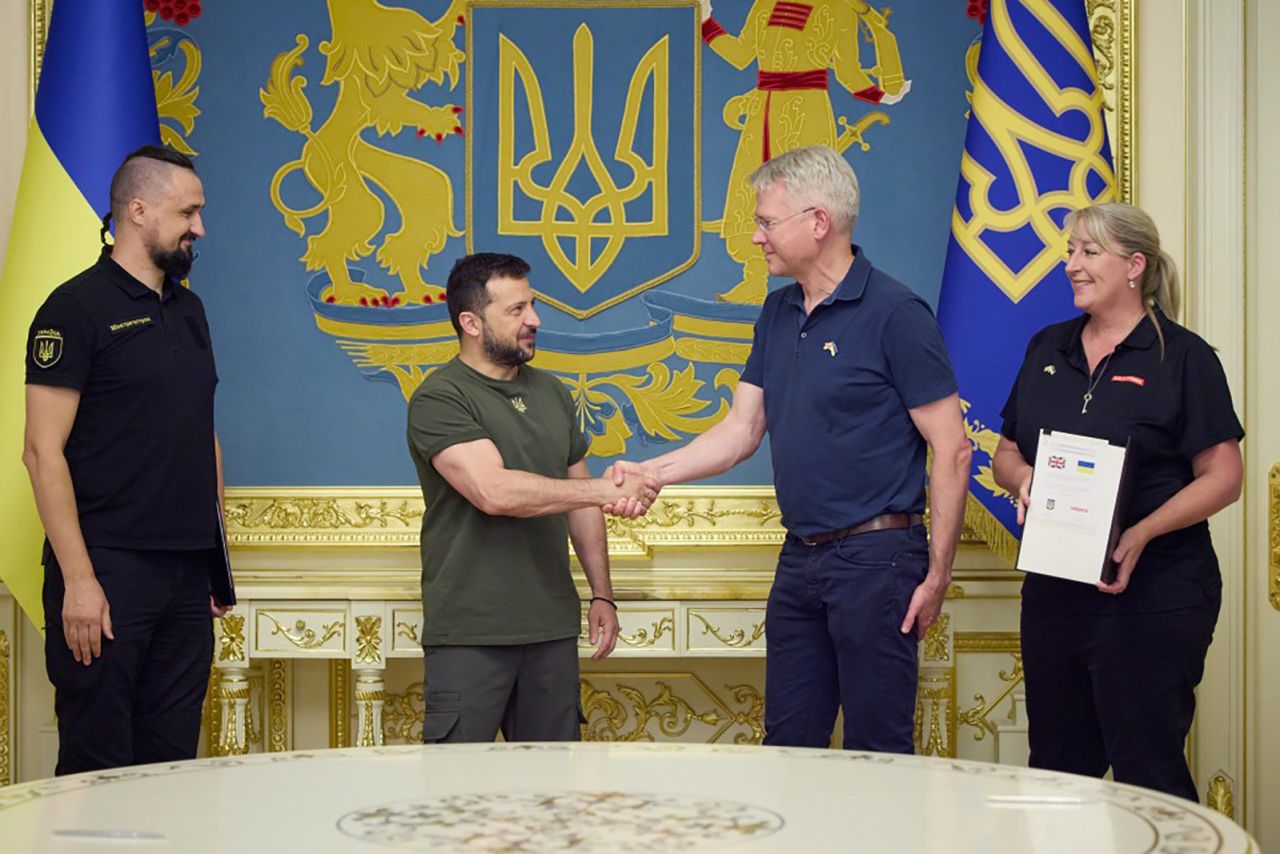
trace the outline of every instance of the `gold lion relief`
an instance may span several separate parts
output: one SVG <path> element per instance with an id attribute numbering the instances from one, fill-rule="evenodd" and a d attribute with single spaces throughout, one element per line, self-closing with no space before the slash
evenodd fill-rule
<path id="1" fill-rule="evenodd" d="M 304 237 L 306 220 L 326 213 L 325 227 L 307 237 L 306 270 L 325 270 L 331 284 L 322 296 L 328 303 L 393 305 L 441 299 L 444 289 L 426 283 L 422 274 L 431 255 L 439 252 L 449 237 L 461 236 L 453 223 L 453 194 L 450 178 L 434 165 L 376 147 L 361 136 L 370 127 L 381 136 L 415 126 L 419 136 L 442 142 L 446 137 L 463 134 L 459 105 L 429 106 L 409 96 L 428 83 L 455 87 L 465 54 L 452 43 L 467 3 L 455 0 L 439 20 L 431 23 L 413 10 L 387 7 L 373 0 L 328 0 L 332 37 L 317 47 L 327 60 L 321 86 L 337 85 L 337 98 L 327 119 L 313 132 L 311 104 L 304 92 L 308 80 L 292 76 L 309 44 L 306 35 L 297 34 L 295 48 L 275 57 L 267 86 L 260 91 L 265 117 L 306 138 L 299 157 L 277 169 L 270 186 L 270 198 L 290 229 Z M 370 184 L 379 187 L 399 211 L 401 225 L 376 246 L 376 261 L 390 274 L 399 278 L 402 290 L 394 295 L 354 280 L 346 263 L 371 255 L 386 220 L 385 206 Z M 288 206 L 281 197 L 281 186 L 286 177 L 299 169 L 321 199 L 302 211 Z"/>

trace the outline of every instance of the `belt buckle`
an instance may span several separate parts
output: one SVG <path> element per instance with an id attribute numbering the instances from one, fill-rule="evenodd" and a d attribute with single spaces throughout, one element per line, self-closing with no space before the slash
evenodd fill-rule
<path id="1" fill-rule="evenodd" d="M 808 536 L 803 536 L 805 537 L 800 537 L 801 543 L 808 547 L 815 547 L 818 543 L 815 537 Z"/>

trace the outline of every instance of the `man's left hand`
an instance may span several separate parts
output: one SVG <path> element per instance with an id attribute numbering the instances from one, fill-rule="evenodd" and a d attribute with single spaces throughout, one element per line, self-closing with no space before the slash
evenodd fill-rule
<path id="1" fill-rule="evenodd" d="M 210 609 L 213 616 L 219 618 L 224 616 L 231 611 L 233 606 L 221 606 L 217 604 L 212 595 L 210 595 Z"/>
<path id="2" fill-rule="evenodd" d="M 598 600 L 591 603 L 588 613 L 589 642 L 597 647 L 592 656 L 592 660 L 601 660 L 607 657 L 613 651 L 620 628 L 616 608 L 608 602 Z"/>
<path id="3" fill-rule="evenodd" d="M 914 625 L 919 639 L 924 638 L 930 625 L 937 619 L 941 611 L 948 583 L 939 583 L 931 574 L 914 590 L 906 616 L 899 630 L 904 634 L 909 633 Z"/>

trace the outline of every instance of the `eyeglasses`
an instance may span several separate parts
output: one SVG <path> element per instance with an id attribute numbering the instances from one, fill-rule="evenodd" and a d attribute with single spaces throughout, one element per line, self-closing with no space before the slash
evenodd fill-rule
<path id="1" fill-rule="evenodd" d="M 787 221 L 806 213 L 814 211 L 817 207 L 811 206 L 801 210 L 780 218 L 771 220 L 761 218 L 757 216 L 753 217 L 753 221 L 757 228 L 767 233 L 771 232 L 779 225 Z"/>

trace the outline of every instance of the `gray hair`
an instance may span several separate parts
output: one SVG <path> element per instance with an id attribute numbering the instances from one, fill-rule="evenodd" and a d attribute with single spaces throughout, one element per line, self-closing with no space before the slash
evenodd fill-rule
<path id="1" fill-rule="evenodd" d="M 857 178 L 850 164 L 837 152 L 825 145 L 814 145 L 791 150 L 777 156 L 764 163 L 751 174 L 748 180 L 754 191 L 759 192 L 775 184 L 783 185 L 788 199 L 800 206 L 812 205 L 828 210 L 837 230 L 852 232 L 857 220 L 860 204 L 860 192 Z"/>

